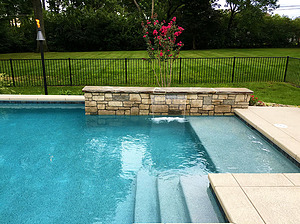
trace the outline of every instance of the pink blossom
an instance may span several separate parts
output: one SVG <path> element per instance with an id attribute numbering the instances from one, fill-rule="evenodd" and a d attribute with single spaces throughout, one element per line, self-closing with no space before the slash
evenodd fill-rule
<path id="1" fill-rule="evenodd" d="M 181 32 L 185 30 L 183 28 L 178 26 L 178 28 Z"/>
<path id="2" fill-rule="evenodd" d="M 174 18 L 171 20 L 175 22 L 176 21 L 176 17 L 172 17 Z"/>
<path id="3" fill-rule="evenodd" d="M 148 32 L 145 33 L 148 34 Z"/>
<path id="4" fill-rule="evenodd" d="M 170 54 L 169 57 L 172 57 L 172 54 Z"/>
<path id="5" fill-rule="evenodd" d="M 151 50 L 154 50 L 154 48 L 151 48 Z"/>
<path id="6" fill-rule="evenodd" d="M 177 45 L 181 47 L 183 45 L 181 41 L 177 44 Z"/>
<path id="7" fill-rule="evenodd" d="M 156 25 L 156 22 L 154 22 L 154 25 Z"/>
<path id="8" fill-rule="evenodd" d="M 146 38 L 146 35 L 142 36 L 145 38 Z"/>
<path id="9" fill-rule="evenodd" d="M 160 53 L 160 56 L 163 56 L 162 50 Z"/>
<path id="10" fill-rule="evenodd" d="M 158 34 L 157 30 L 154 30 L 153 33 L 153 35 L 157 35 Z"/>

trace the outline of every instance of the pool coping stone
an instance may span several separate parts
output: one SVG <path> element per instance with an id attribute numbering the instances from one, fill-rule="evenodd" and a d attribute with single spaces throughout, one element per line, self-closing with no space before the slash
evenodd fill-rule
<path id="1" fill-rule="evenodd" d="M 18 102 L 22 103 L 23 102 L 41 103 L 46 102 L 44 103 L 50 102 L 48 103 L 55 102 L 63 103 L 65 102 L 69 102 L 84 103 L 84 96 L 78 95 L 14 95 L 4 94 L 0 94 L 0 102 Z"/>
<path id="2" fill-rule="evenodd" d="M 161 88 L 155 87 L 130 87 L 108 86 L 86 86 L 81 90 L 84 92 L 88 92 L 95 93 L 99 92 L 110 93 L 192 93 L 198 93 L 215 94 L 219 94 L 244 93 L 251 94 L 254 92 L 246 88 L 214 88 L 192 87 L 159 87 Z"/>

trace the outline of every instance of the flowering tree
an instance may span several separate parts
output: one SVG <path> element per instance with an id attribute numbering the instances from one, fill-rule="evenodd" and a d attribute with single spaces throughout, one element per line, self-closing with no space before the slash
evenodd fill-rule
<path id="1" fill-rule="evenodd" d="M 152 19 L 142 23 L 144 38 L 147 44 L 147 51 L 149 56 L 149 60 L 152 66 L 153 71 L 158 85 L 162 87 L 170 86 L 172 78 L 172 69 L 174 61 L 179 57 L 180 50 L 183 45 L 182 41 L 177 42 L 177 37 L 181 34 L 184 29 L 176 24 L 176 16 L 166 25 L 166 21 L 158 22 L 156 14 Z M 158 61 L 159 66 L 159 70 L 158 75 L 154 65 L 154 61 Z"/>

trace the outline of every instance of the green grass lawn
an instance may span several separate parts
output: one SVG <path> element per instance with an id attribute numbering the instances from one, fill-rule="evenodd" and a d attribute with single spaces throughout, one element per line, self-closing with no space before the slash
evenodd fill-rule
<path id="1" fill-rule="evenodd" d="M 222 49 L 200 50 L 182 50 L 179 57 L 186 58 L 192 58 L 227 57 L 284 57 L 288 56 L 292 57 L 296 57 L 300 58 L 300 48 L 259 48 L 255 49 Z M 139 51 L 109 51 L 87 52 L 45 52 L 45 59 L 64 59 L 69 58 L 76 59 L 87 58 L 85 59 L 96 58 L 111 58 L 109 59 L 118 58 L 146 58 L 148 53 L 144 50 Z M 0 59 L 40 59 L 40 53 L 9 53 L 7 54 L 0 54 Z"/>
<path id="2" fill-rule="evenodd" d="M 290 105 L 300 105 L 300 89 L 292 85 L 287 83 L 265 82 L 241 83 L 219 84 L 208 84 L 186 85 L 183 86 L 187 86 L 210 87 L 242 87 L 247 88 L 254 91 L 254 95 L 264 102 L 283 104 Z M 2 89 L 0 87 L 0 94 L 33 94 L 40 95 L 45 93 L 43 87 L 9 87 Z M 83 94 L 81 90 L 82 90 L 83 86 L 69 87 L 70 86 L 63 87 L 59 87 L 49 86 L 48 89 L 49 95 L 57 95 L 64 94 L 79 95 Z"/>

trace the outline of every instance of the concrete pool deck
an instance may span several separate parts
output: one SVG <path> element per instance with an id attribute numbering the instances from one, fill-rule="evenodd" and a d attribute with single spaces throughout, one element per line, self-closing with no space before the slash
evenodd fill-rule
<path id="1" fill-rule="evenodd" d="M 300 108 L 292 107 L 250 107 L 247 109 L 236 109 L 235 112 L 237 115 L 247 122 L 257 130 L 278 146 L 299 163 L 300 163 Z"/>
<path id="2" fill-rule="evenodd" d="M 209 174 L 209 179 L 212 187 L 224 211 L 229 222 L 240 224 L 248 223 L 249 224 L 284 224 L 282 223 L 296 224 L 300 223 L 300 214 L 299 210 L 300 200 L 300 173 L 269 174 L 233 174 L 227 173 L 225 174 Z"/>

